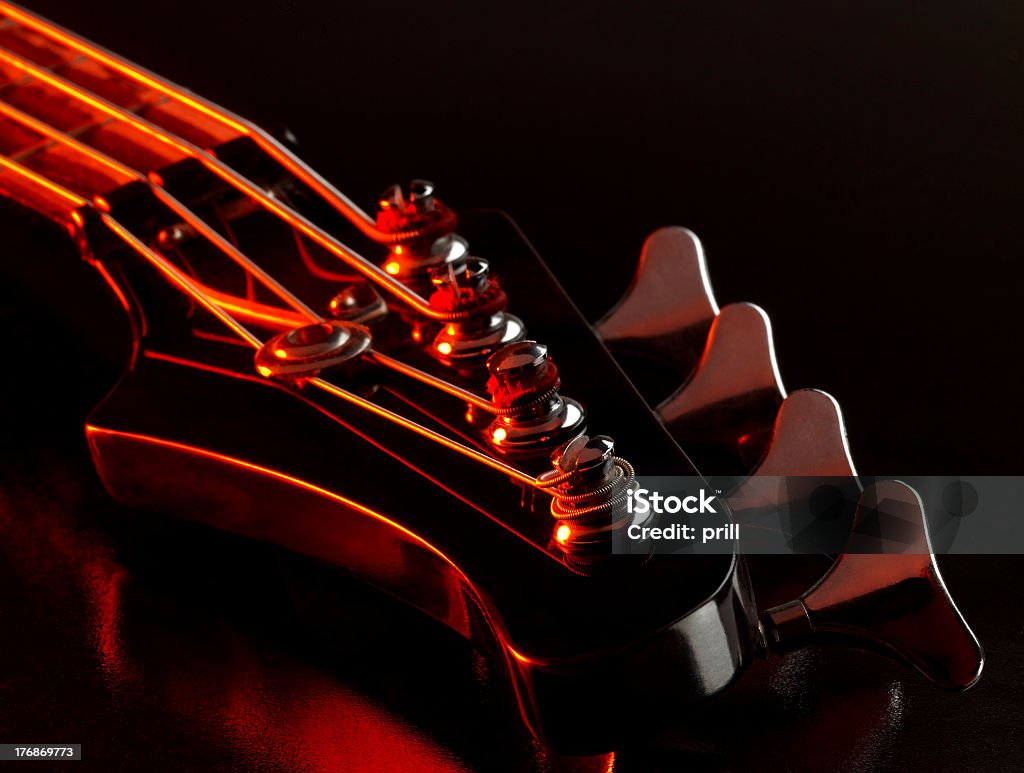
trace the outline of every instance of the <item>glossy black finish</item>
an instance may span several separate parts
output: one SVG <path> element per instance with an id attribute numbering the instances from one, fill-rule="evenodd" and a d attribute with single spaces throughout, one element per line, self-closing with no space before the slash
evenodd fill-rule
<path id="1" fill-rule="evenodd" d="M 475 641 L 506 669 L 528 723 L 553 747 L 578 753 L 605 751 L 637 731 L 650 732 L 651 718 L 625 722 L 616 707 L 639 704 L 666 720 L 685 706 L 722 690 L 751 659 L 760 636 L 746 574 L 731 555 L 686 562 L 660 556 L 640 565 L 628 559 L 609 559 L 607 568 L 593 576 L 579 576 L 550 544 L 554 526 L 545 496 L 531 494 L 498 473 L 363 410 L 311 389 L 300 393 L 254 375 L 250 349 L 194 337 L 172 319 L 174 299 L 155 289 L 147 324 L 163 331 L 161 343 L 143 353 L 89 420 L 93 452 L 106 486 L 124 504 L 167 512 L 249 537 L 281 545 L 341 567 L 424 610 Z M 505 279 L 514 307 L 559 359 L 563 384 L 589 407 L 591 426 L 603 426 L 618 439 L 617 451 L 647 469 L 695 472 L 514 227 L 502 217 L 485 216 L 464 223 L 475 249 L 514 269 Z M 365 395 L 395 411 L 477 446 L 482 442 L 463 418 L 460 402 L 384 370 L 355 371 L 350 368 L 324 374 L 336 384 Z M 132 286 L 147 287 L 146 268 L 130 255 L 121 255 Z M 299 487 L 296 480 L 347 500 L 341 501 Z M 290 288 L 309 298 L 315 291 L 294 280 Z M 232 464 L 220 457 L 255 465 L 275 475 Z"/>

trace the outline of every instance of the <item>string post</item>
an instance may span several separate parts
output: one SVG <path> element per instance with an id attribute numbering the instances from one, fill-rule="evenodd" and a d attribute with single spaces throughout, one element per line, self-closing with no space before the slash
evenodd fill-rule
<path id="1" fill-rule="evenodd" d="M 425 180 L 412 180 L 406 193 L 399 185 L 391 185 L 379 196 L 376 218 L 376 227 L 391 247 L 383 263 L 386 272 L 415 289 L 421 290 L 429 288 L 429 275 L 432 268 L 456 261 L 469 254 L 466 242 L 455 234 L 458 219 L 453 211 L 436 198 L 434 184 Z"/>
<path id="2" fill-rule="evenodd" d="M 569 439 L 585 431 L 586 413 L 580 404 L 559 394 L 560 380 L 557 366 L 549 356 L 547 346 L 533 341 L 521 341 L 503 347 L 488 359 L 487 367 L 490 377 L 486 386 L 498 413 L 488 429 L 488 439 L 493 446 L 504 453 L 523 456 L 549 452 Z"/>
<path id="3" fill-rule="evenodd" d="M 612 554 L 611 543 L 616 533 L 634 523 L 633 516 L 628 512 L 627 501 L 637 486 L 633 467 L 628 461 L 615 455 L 614 441 L 609 436 L 601 435 L 590 437 L 582 433 L 551 454 L 552 470 L 539 477 L 540 485 L 548 487 L 552 494 L 551 513 L 556 522 L 552 542 L 564 555 L 568 564 L 579 571 L 590 572 Z"/>
<path id="4" fill-rule="evenodd" d="M 479 368 L 488 358 L 503 346 L 524 339 L 526 329 L 520 319 L 506 312 L 507 296 L 498 282 L 491 278 L 488 262 L 482 258 L 467 257 L 432 270 L 431 279 L 434 289 L 429 299 L 430 306 L 439 314 L 451 320 L 437 332 L 429 348 L 430 354 L 443 363 L 468 370 Z"/>

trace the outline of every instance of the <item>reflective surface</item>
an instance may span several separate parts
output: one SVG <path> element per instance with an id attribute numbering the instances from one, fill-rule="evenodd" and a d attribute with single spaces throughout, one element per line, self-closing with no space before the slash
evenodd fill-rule
<path id="1" fill-rule="evenodd" d="M 0 727 L 5 738 L 82 740 L 88 769 L 327 771 L 332 770 L 607 770 L 608 759 L 567 760 L 551 757 L 530 741 L 474 653 L 458 635 L 318 565 L 186 524 L 155 521 L 111 506 L 95 480 L 81 440 L 47 431 L 44 445 L 30 449 L 5 443 L 0 489 L 0 617 L 5 631 L 0 649 Z M 738 687 L 648 746 L 617 751 L 614 770 L 783 768 L 793 770 L 905 768 L 915 766 L 997 768 L 1015 755 L 1013 735 L 1024 719 L 1022 624 L 990 590 L 1021 575 L 1018 561 L 957 559 L 944 560 L 944 571 L 987 645 L 989 668 L 983 683 L 965 695 L 949 696 L 871 655 L 814 650 L 755 664 Z"/>

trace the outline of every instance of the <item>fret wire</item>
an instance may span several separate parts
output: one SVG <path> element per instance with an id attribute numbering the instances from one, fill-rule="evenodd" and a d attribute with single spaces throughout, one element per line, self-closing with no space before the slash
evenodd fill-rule
<path id="1" fill-rule="evenodd" d="M 298 229 L 356 270 L 426 316 L 439 321 L 450 321 L 451 314 L 434 309 L 426 300 L 359 254 L 344 245 L 296 211 L 273 200 L 246 178 L 221 162 L 208 152 L 172 135 L 143 118 L 115 105 L 63 78 L 24 61 L 8 49 L 0 47 L 0 59 L 103 112 L 122 119 L 140 130 L 170 145 L 181 152 L 199 161 L 203 166 L 229 184 L 252 198 L 294 228 Z"/>
<path id="2" fill-rule="evenodd" d="M 0 48 L 0 58 L 35 77 L 115 118 L 120 118 L 147 134 L 195 158 L 216 175 L 249 196 L 340 258 L 369 279 L 378 283 L 425 315 L 437 319 L 446 319 L 448 315 L 436 311 L 421 297 L 342 244 L 298 213 L 271 200 L 251 182 L 204 151 L 179 138 L 174 137 L 137 115 L 116 106 L 63 78 L 23 61 L 7 49 Z M 498 459 L 491 457 L 317 377 L 304 381 L 328 393 L 373 413 L 545 493 L 551 493 L 538 479 Z M 263 342 L 213 301 L 173 264 L 143 243 L 109 214 L 100 213 L 101 221 L 129 246 L 149 261 L 171 281 L 256 349 Z M 255 127 L 241 121 L 234 125 L 337 208 L 340 204 L 367 226 L 367 235 L 379 233 L 369 216 L 293 155 Z M 1 156 L 0 163 L 63 195 L 80 206 L 88 202 Z M 228 120 L 215 109 L 196 100 L 186 99 L 155 79 L 145 79 L 148 84 L 222 121 Z M 2 11 L 52 35 L 58 31 L 33 19 L 0 2 Z M 464 390 L 442 381 L 446 392 L 460 396 Z M 123 70 L 113 57 L 103 57 L 116 69 Z M 466 391 L 473 403 L 484 399 Z M 91 55 L 99 53 L 90 47 L 78 44 Z M 61 35 L 69 45 L 76 42 L 69 36 Z M 163 189 L 147 180 L 155 191 Z M 143 74 L 132 71 L 136 78 Z"/>
<path id="3" fill-rule="evenodd" d="M 313 323 L 323 320 L 270 275 L 164 189 L 157 186 L 139 172 L 69 136 L 65 133 L 0 100 L 0 112 L 57 141 L 62 142 L 88 155 L 124 175 L 145 183 L 160 200 L 199 233 L 214 243 L 245 270 L 253 275 Z M 370 355 L 380 364 L 465 401 L 486 412 L 495 413 L 495 407 L 491 401 L 382 353 L 371 351 Z M 241 305 L 232 303 L 225 298 L 214 295 L 204 286 L 195 289 L 214 298 L 214 302 L 236 314 L 246 312 Z M 254 314 L 252 318 L 266 322 L 269 318 L 264 314 Z M 281 324 L 285 320 L 274 319 L 275 324 Z"/>
<path id="4" fill-rule="evenodd" d="M 44 139 L 9 156 L 11 160 L 21 163 L 29 159 L 38 153 L 54 146 L 58 144 L 52 139 Z"/>
<path id="5" fill-rule="evenodd" d="M 313 322 L 321 321 L 321 316 L 317 314 L 274 278 L 196 215 L 185 205 L 165 190 L 155 185 L 139 172 L 70 136 L 66 133 L 0 100 L 0 112 L 57 142 L 61 142 L 81 152 L 126 176 L 130 176 L 146 185 L 164 204 L 216 246 L 248 273 L 256 278 L 283 301 Z"/>
<path id="6" fill-rule="evenodd" d="M 58 129 L 50 124 L 27 113 L 5 101 L 0 100 L 0 112 L 17 122 L 26 125 L 31 129 L 48 137 L 53 140 L 68 145 L 126 176 L 141 178 L 140 173 L 77 139 L 74 134 L 79 133 L 99 124 L 95 122 L 68 132 Z"/>
<path id="7" fill-rule="evenodd" d="M 320 195 L 368 237 L 380 240 L 381 234 L 373 218 L 348 197 L 263 130 L 245 119 L 197 95 L 188 93 L 150 72 L 45 20 L 35 17 L 8 3 L 0 2 L 0 10 L 19 24 L 32 28 L 68 47 L 85 54 L 131 79 L 142 83 L 244 135 L 248 136 L 262 149 Z"/>
<path id="8" fill-rule="evenodd" d="M 235 121 L 225 115 L 226 111 L 219 111 L 211 105 L 197 96 L 177 91 L 154 74 L 137 65 L 130 63 L 102 47 L 78 37 L 69 31 L 51 22 L 36 16 L 13 4 L 0 1 L 0 12 L 9 18 L 3 21 L 8 22 L 12 19 L 19 25 L 31 28 L 57 41 L 61 44 L 80 52 L 121 73 L 177 100 L 201 112 L 237 132 L 244 134 L 248 128 L 243 120 L 235 115 Z"/>

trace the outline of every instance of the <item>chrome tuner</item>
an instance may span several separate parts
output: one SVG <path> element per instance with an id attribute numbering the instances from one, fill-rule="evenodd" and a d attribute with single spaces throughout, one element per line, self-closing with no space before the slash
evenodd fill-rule
<path id="1" fill-rule="evenodd" d="M 557 367 L 549 357 L 546 346 L 532 341 L 520 341 L 503 347 L 486 361 L 490 377 L 487 387 L 499 412 L 489 428 L 488 437 L 492 445 L 506 453 L 531 454 L 548 451 L 585 431 L 586 417 L 581 404 L 558 394 L 560 380 Z"/>
<path id="2" fill-rule="evenodd" d="M 470 367 L 483 364 L 487 358 L 503 346 L 522 340 L 525 335 L 525 328 L 521 320 L 505 311 L 507 297 L 496 281 L 490 278 L 488 261 L 480 258 L 470 257 L 434 269 L 431 275 L 434 291 L 430 298 L 431 307 L 454 318 L 437 333 L 429 349 L 432 356 L 448 365 Z"/>
<path id="3" fill-rule="evenodd" d="M 859 499 L 851 540 L 827 574 L 812 588 L 795 600 L 768 610 L 762 619 L 768 649 L 782 652 L 817 643 L 833 643 L 873 651 L 908 664 L 940 687 L 952 690 L 965 690 L 979 679 L 985 658 L 981 647 L 947 591 L 931 549 L 921 500 L 913 489 L 900 481 L 887 481 L 867 488 Z M 883 544 L 877 535 L 893 531 L 901 536 L 898 543 Z M 886 522 L 899 528 L 886 529 Z"/>
<path id="4" fill-rule="evenodd" d="M 385 271 L 415 289 L 430 289 L 430 270 L 468 257 L 469 253 L 465 240 L 455 234 L 457 219 L 454 212 L 437 200 L 433 183 L 423 180 L 413 180 L 410 184 L 407 197 L 398 184 L 391 186 L 380 196 L 376 221 L 380 230 L 391 235 L 390 251 L 382 264 Z"/>
<path id="5" fill-rule="evenodd" d="M 636 486 L 633 465 L 614 454 L 614 441 L 606 435 L 591 437 L 579 435 L 551 454 L 553 469 L 538 479 L 552 492 L 551 514 L 557 522 L 552 541 L 565 555 L 568 564 L 578 571 L 592 571 L 611 554 L 612 539 L 616 531 L 628 527 L 633 521 L 625 504 Z"/>

